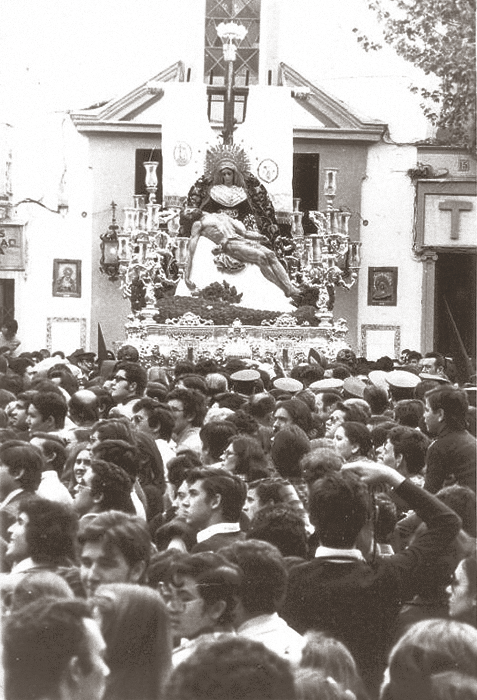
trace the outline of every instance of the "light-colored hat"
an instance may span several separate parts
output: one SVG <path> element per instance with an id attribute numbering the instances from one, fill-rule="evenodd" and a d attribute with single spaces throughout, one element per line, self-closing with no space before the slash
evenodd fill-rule
<path id="1" fill-rule="evenodd" d="M 333 377 L 329 378 L 318 380 L 309 385 L 309 387 L 312 391 L 317 392 L 327 390 L 335 390 L 340 391 L 343 387 L 343 380 L 336 378 Z"/>
<path id="2" fill-rule="evenodd" d="M 388 373 L 382 370 L 373 370 L 369 372 L 368 377 L 371 383 L 375 386 L 379 388 L 383 389 L 387 391 L 388 389 L 387 377 Z"/>
<path id="3" fill-rule="evenodd" d="M 411 389 L 416 387 L 420 383 L 421 379 L 416 375 L 410 372 L 403 370 L 394 370 L 386 374 L 386 380 L 390 386 L 401 388 L 406 388 Z"/>
<path id="4" fill-rule="evenodd" d="M 300 381 L 295 379 L 286 377 L 281 377 L 283 378 L 278 378 L 273 381 L 274 388 L 287 392 L 291 393 L 295 393 L 299 391 L 303 390 L 304 386 Z"/>
<path id="5" fill-rule="evenodd" d="M 359 398 L 363 398 L 364 392 L 366 384 L 361 380 L 356 377 L 351 376 L 344 379 L 343 384 L 343 390 L 348 394 L 353 397 Z"/>
<path id="6" fill-rule="evenodd" d="M 234 373 L 229 378 L 234 382 L 249 382 L 254 381 L 260 378 L 260 374 L 258 371 L 250 369 L 244 369 L 246 370 L 241 370 Z"/>

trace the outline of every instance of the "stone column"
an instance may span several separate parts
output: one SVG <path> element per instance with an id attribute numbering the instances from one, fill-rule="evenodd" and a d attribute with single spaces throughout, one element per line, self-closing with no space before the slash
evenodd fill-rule
<path id="1" fill-rule="evenodd" d="M 425 250 L 421 253 L 420 260 L 423 264 L 423 271 L 422 294 L 421 311 L 422 315 L 421 320 L 421 352 L 424 354 L 434 349 L 434 320 L 435 290 L 435 265 L 438 259 L 437 253 L 433 250 Z"/>

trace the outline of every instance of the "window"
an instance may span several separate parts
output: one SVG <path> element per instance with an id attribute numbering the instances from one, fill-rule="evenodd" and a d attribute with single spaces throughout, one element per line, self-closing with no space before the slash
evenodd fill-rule
<path id="1" fill-rule="evenodd" d="M 258 83 L 259 71 L 260 8 L 261 0 L 206 0 L 204 80 L 211 85 L 223 86 L 225 82 L 225 67 L 223 59 L 222 42 L 217 33 L 217 26 L 223 22 L 227 23 L 233 21 L 243 25 L 247 28 L 247 34 L 238 49 L 235 64 L 235 86 L 240 87 Z"/>

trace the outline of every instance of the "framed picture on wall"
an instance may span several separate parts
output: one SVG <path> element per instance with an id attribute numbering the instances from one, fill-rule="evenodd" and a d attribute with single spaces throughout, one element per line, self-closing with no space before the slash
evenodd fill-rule
<path id="1" fill-rule="evenodd" d="M 77 260 L 55 259 L 53 263 L 53 273 L 52 290 L 53 296 L 60 297 L 81 297 L 81 260 Z"/>
<path id="2" fill-rule="evenodd" d="M 398 267 L 368 267 L 368 306 L 397 306 L 397 293 L 398 271 Z"/>

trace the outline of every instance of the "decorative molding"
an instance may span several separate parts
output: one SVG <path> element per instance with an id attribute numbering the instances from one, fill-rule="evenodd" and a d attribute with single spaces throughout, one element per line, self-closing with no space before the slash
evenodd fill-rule
<path id="1" fill-rule="evenodd" d="M 344 129 L 348 139 L 353 140 L 356 136 L 358 140 L 379 141 L 387 130 L 387 124 L 377 120 L 364 121 L 347 106 L 342 102 L 332 97 L 323 90 L 313 84 L 288 65 L 283 62 L 279 64 L 278 84 L 289 87 L 296 92 L 296 88 L 300 89 L 300 95 L 294 97 L 304 109 L 321 122 L 325 127 L 310 128 L 311 133 L 329 135 L 328 130 L 339 133 Z M 307 95 L 307 100 L 301 99 L 301 94 L 305 90 Z"/>
<path id="2" fill-rule="evenodd" d="M 131 120 L 160 100 L 164 94 L 163 84 L 170 82 L 184 82 L 185 70 L 183 61 L 178 61 L 135 89 L 123 96 L 92 109 L 78 111 L 71 114 L 72 119 L 78 130 L 82 132 L 103 130 L 108 126 L 111 131 L 111 126 L 116 125 L 121 126 L 121 122 Z M 133 125 L 137 127 L 145 125 Z"/>
<path id="3" fill-rule="evenodd" d="M 367 335 L 369 331 L 394 331 L 394 348 L 395 358 L 399 358 L 401 350 L 401 327 L 393 325 L 367 324 L 363 324 L 361 327 L 361 352 L 362 356 L 367 357 L 367 341 L 368 343 Z"/>
<path id="4" fill-rule="evenodd" d="M 87 321 L 85 317 L 48 317 L 47 320 L 46 347 L 50 352 L 53 350 L 52 345 L 52 328 L 54 323 L 80 323 L 80 347 L 85 348 L 86 344 L 86 337 Z"/>

